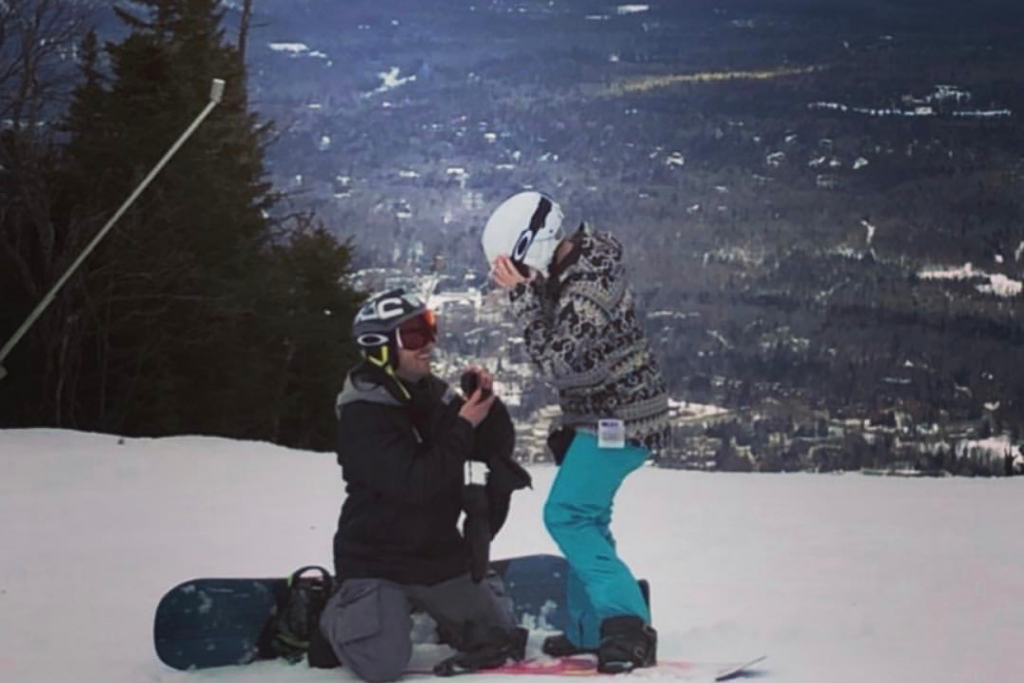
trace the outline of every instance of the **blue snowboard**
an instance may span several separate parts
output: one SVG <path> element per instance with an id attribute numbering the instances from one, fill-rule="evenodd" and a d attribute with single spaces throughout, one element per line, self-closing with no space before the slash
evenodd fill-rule
<path id="1" fill-rule="evenodd" d="M 170 667 L 181 670 L 237 665 L 274 657 L 268 625 L 288 591 L 288 578 L 201 578 L 185 582 L 168 591 L 158 604 L 154 624 L 154 641 L 158 658 Z M 564 628 L 567 620 L 564 597 L 568 565 L 560 556 L 539 554 L 495 561 L 491 565 L 502 578 L 514 604 L 518 621 L 560 630 Z"/>

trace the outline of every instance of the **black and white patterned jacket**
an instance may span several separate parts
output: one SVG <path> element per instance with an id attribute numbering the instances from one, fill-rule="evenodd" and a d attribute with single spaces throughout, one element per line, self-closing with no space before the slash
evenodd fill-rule
<path id="1" fill-rule="evenodd" d="M 513 313 L 523 325 L 526 348 L 532 360 L 558 391 L 564 425 L 596 433 L 598 419 L 617 418 L 625 421 L 627 441 L 656 452 L 668 444 L 668 400 L 665 382 L 635 314 L 632 294 L 626 283 L 622 246 L 611 234 L 590 231 L 585 225 L 571 238 L 576 242 L 574 250 L 564 262 L 553 268 L 549 278 L 518 285 L 509 292 Z"/>

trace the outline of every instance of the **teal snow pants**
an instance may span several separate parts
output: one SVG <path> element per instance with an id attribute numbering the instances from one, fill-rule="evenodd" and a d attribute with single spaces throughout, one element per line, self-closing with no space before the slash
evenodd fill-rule
<path id="1" fill-rule="evenodd" d="M 567 606 L 570 624 L 564 635 L 577 647 L 595 649 L 600 641 L 600 625 L 603 620 L 613 616 L 635 615 L 650 623 L 650 613 L 636 580 L 629 568 L 617 555 L 610 527 L 613 500 L 623 480 L 645 462 L 648 452 L 642 448 L 628 445 L 624 448 L 599 448 L 596 435 L 577 432 L 559 468 L 544 508 L 545 527 L 568 561 L 571 568 L 567 588 Z"/>

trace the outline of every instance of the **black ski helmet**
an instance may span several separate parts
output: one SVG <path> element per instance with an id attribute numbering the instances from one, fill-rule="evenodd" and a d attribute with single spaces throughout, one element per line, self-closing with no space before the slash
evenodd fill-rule
<path id="1" fill-rule="evenodd" d="M 416 295 L 401 288 L 397 288 L 371 296 L 358 311 L 352 323 L 352 336 L 364 357 L 372 363 L 381 367 L 388 366 L 395 369 L 397 361 L 397 330 L 402 323 L 425 313 L 429 310 L 424 302 Z"/>

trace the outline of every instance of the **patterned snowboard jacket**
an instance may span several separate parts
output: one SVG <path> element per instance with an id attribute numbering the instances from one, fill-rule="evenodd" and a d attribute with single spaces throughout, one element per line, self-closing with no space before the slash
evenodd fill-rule
<path id="1" fill-rule="evenodd" d="M 584 225 L 572 238 L 576 243 L 574 250 L 563 263 L 553 267 L 548 279 L 537 278 L 531 283 L 518 285 L 509 292 L 513 313 L 523 325 L 526 347 L 531 359 L 558 391 L 563 425 L 596 434 L 598 419 L 617 418 L 625 421 L 627 441 L 656 452 L 668 444 L 668 400 L 665 382 L 635 314 L 632 294 L 626 283 L 622 246 L 611 234 L 592 232 Z"/>

